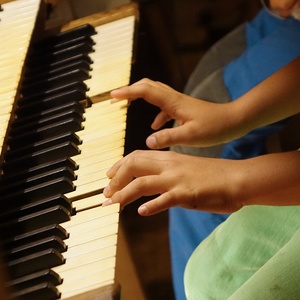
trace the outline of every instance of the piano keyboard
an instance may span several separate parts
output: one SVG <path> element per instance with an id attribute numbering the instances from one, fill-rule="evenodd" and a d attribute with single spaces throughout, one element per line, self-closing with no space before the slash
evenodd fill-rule
<path id="1" fill-rule="evenodd" d="M 91 97 L 101 94 L 111 90 L 128 84 L 130 79 L 130 75 L 132 56 L 131 58 L 132 52 L 134 25 L 134 16 L 130 16 L 116 21 L 111 24 L 106 24 L 96 27 L 97 34 L 93 38 L 95 42 L 95 52 L 90 55 L 93 62 L 93 69 L 91 72 L 91 78 L 85 82 L 89 88 L 87 95 Z M 110 33 L 113 32 L 120 38 L 117 39 Z"/>
<path id="2" fill-rule="evenodd" d="M 38 14 L 40 5 L 38 1 L 34 0 L 20 0 L 17 1 L 1 4 L 0 21 L 1 38 L 5 45 L 1 46 L 0 57 L 0 74 L 1 80 L 0 95 L 1 99 L 0 114 L 0 153 L 2 153 L 2 148 L 6 134 L 10 116 L 16 95 L 19 80 L 21 75 L 24 62 L 31 37 L 32 32 L 34 28 L 37 15 Z"/>
<path id="3" fill-rule="evenodd" d="M 105 286 L 114 284 L 115 257 L 117 240 L 118 224 L 118 206 L 115 206 L 108 210 L 100 207 L 85 211 L 80 213 L 77 220 L 76 216 L 67 224 L 62 224 L 70 233 L 70 237 L 68 241 L 68 250 L 65 256 L 66 263 L 53 269 L 56 272 L 65 279 L 61 288 L 59 289 L 62 294 L 62 299 L 66 299 L 74 295 L 79 294 Z"/>
<path id="4" fill-rule="evenodd" d="M 27 49 L 18 66 L 7 78 L 22 74 L 22 80 L 17 80 L 12 92 L 9 87 L 0 92 L 0 98 L 13 100 L 10 106 L 14 108 L 13 122 L 0 132 L 7 143 L 3 147 L 2 175 L 0 181 L 0 195 L 4 210 L 0 215 L 0 231 L 3 236 L 3 244 L 8 261 L 10 280 L 7 285 L 13 292 L 13 297 L 23 299 L 92 299 L 104 296 L 98 299 L 112 299 L 113 293 L 119 293 L 115 289 L 115 267 L 118 227 L 119 206 L 101 207 L 104 197 L 101 190 L 107 185 L 106 170 L 123 156 L 126 124 L 127 100 L 112 104 L 109 99 L 100 101 L 110 90 L 129 83 L 135 17 L 126 15 L 126 17 L 96 26 L 84 25 L 39 42 L 29 49 L 25 60 Z M 36 0 L 18 0 L 1 6 L 5 11 L 9 7 L 17 8 L 20 13 L 25 9 L 23 22 L 15 21 L 17 24 L 26 23 L 30 14 L 24 7 L 31 5 L 39 6 Z M 3 123 L 12 116 L 11 109 L 3 108 Z M 30 32 L 26 33 L 21 29 L 20 34 L 29 43 Z M 3 62 L 0 53 L 0 69 L 10 70 Z"/>
<path id="5" fill-rule="evenodd" d="M 67 197 L 73 201 L 91 192 L 101 190 L 108 184 L 108 180 L 106 176 L 106 170 L 123 156 L 124 141 L 126 124 L 127 101 L 117 103 L 116 105 L 111 105 L 110 102 L 105 101 L 94 104 L 91 111 L 87 109 L 86 120 L 84 123 L 84 130 L 77 133 L 82 141 L 81 153 L 79 157 L 73 157 L 74 161 L 79 165 L 79 169 L 77 173 L 76 190 L 67 194 Z"/>

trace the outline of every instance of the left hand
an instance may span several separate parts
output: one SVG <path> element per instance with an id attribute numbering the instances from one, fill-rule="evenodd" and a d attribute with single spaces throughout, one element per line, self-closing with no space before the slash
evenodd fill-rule
<path id="1" fill-rule="evenodd" d="M 149 201 L 141 206 L 138 211 L 142 215 L 146 216 L 160 212 L 174 206 L 180 206 L 189 209 L 203 210 L 224 213 L 232 212 L 240 209 L 239 204 L 231 202 L 232 183 L 230 179 L 235 177 L 236 171 L 230 160 L 212 159 L 190 156 L 168 151 L 157 151 L 150 150 L 146 151 L 136 151 L 123 158 L 112 167 L 106 174 L 112 179 L 104 191 L 104 195 L 111 198 L 105 202 L 103 206 L 113 203 L 120 203 L 121 208 L 143 196 L 158 195 L 157 197 Z"/>

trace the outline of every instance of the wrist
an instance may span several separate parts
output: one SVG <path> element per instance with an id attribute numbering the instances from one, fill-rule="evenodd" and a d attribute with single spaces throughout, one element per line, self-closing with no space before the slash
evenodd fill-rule
<path id="1" fill-rule="evenodd" d="M 222 105 L 220 115 L 220 121 L 222 120 L 220 128 L 221 131 L 222 143 L 229 142 L 242 136 L 248 133 L 248 127 L 246 121 L 246 116 L 243 115 L 243 110 L 237 101 L 233 101 Z"/>
<path id="2" fill-rule="evenodd" d="M 252 193 L 255 189 L 253 185 L 252 186 L 251 173 L 248 172 L 249 168 L 248 160 L 227 160 L 231 166 L 230 171 L 227 176 L 228 188 L 228 193 L 230 198 L 232 202 L 232 208 L 236 211 L 244 206 L 249 205 L 254 203 L 250 203 L 253 197 Z M 250 191 L 249 189 L 250 186 Z"/>

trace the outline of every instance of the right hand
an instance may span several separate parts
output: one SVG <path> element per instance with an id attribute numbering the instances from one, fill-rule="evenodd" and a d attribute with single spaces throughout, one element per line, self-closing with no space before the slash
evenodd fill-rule
<path id="1" fill-rule="evenodd" d="M 218 104 L 193 98 L 184 94 L 178 92 L 164 84 L 147 79 L 142 80 L 130 86 L 121 88 L 110 93 L 113 98 L 113 102 L 124 99 L 131 101 L 139 98 L 143 98 L 148 102 L 160 108 L 161 112 L 156 116 L 151 126 L 153 130 L 158 130 L 169 120 L 174 119 L 178 121 L 179 126 L 174 128 L 167 128 L 156 132 L 149 136 L 146 141 L 148 147 L 152 149 L 160 149 L 174 145 L 180 145 L 204 147 L 221 143 L 226 142 L 236 137 L 236 130 L 233 128 L 238 128 L 234 122 L 238 119 L 232 117 L 234 113 L 231 103 L 222 104 Z"/>

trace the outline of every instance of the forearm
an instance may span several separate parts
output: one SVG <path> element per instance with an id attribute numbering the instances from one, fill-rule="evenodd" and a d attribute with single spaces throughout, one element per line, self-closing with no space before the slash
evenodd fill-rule
<path id="1" fill-rule="evenodd" d="M 294 151 L 285 153 L 271 154 L 245 160 L 236 161 L 236 172 L 232 174 L 233 182 L 235 187 L 233 194 L 233 202 L 240 202 L 239 206 L 250 205 L 273 205 L 277 206 L 286 205 L 300 205 L 300 178 L 299 174 L 300 158 L 300 151 Z"/>
<path id="2" fill-rule="evenodd" d="M 254 88 L 235 101 L 231 103 L 232 107 L 231 114 L 238 116 L 237 129 L 240 128 L 236 133 L 238 135 L 242 135 L 258 127 L 270 124 L 300 112 L 300 83 L 299 79 L 300 61 L 300 57 L 299 57 L 271 76 Z"/>

